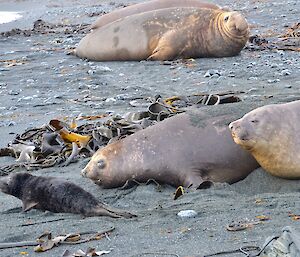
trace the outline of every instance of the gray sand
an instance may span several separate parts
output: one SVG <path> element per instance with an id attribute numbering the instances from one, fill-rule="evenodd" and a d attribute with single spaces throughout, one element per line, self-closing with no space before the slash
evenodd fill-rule
<path id="1" fill-rule="evenodd" d="M 284 51 L 254 51 L 244 50 L 238 57 L 217 59 L 197 59 L 194 67 L 188 67 L 180 62 L 162 66 L 159 62 L 108 62 L 104 63 L 88 62 L 66 54 L 68 48 L 77 44 L 84 34 L 80 32 L 65 34 L 64 29 L 73 24 L 90 24 L 96 19 L 91 13 L 111 10 L 130 3 L 126 1 L 62 1 L 7 1 L 1 1 L 0 10 L 16 11 L 25 10 L 24 18 L 15 22 L 0 25 L 0 31 L 8 31 L 13 28 L 31 29 L 35 20 L 40 18 L 53 24 L 64 23 L 65 27 L 57 29 L 57 33 L 43 34 L 0 36 L 0 126 L 1 136 L 0 147 L 4 146 L 14 137 L 14 133 L 22 133 L 26 128 L 39 126 L 47 122 L 52 118 L 73 117 L 79 114 L 98 114 L 106 112 L 124 113 L 130 111 L 136 111 L 143 107 L 132 107 L 129 102 L 140 97 L 152 97 L 157 94 L 164 96 L 199 93 L 213 93 L 231 90 L 246 92 L 240 96 L 247 102 L 256 105 L 285 102 L 300 99 L 300 70 L 299 53 Z M 114 189 L 104 190 L 80 176 L 80 170 L 85 166 L 86 160 L 66 167 L 56 167 L 33 172 L 39 175 L 62 177 L 80 185 L 104 202 L 116 207 L 132 211 L 137 214 L 138 218 L 131 220 L 120 219 L 116 220 L 106 217 L 84 218 L 71 214 L 56 214 L 34 210 L 23 214 L 20 209 L 21 204 L 19 200 L 4 194 L 0 195 L 1 212 L 0 217 L 0 242 L 31 241 L 35 239 L 45 231 L 51 231 L 53 235 L 94 230 L 102 230 L 111 226 L 115 227 L 109 238 L 73 246 L 60 246 L 41 254 L 34 253 L 32 247 L 1 250 L 0 256 L 20 256 L 20 252 L 28 252 L 30 256 L 61 256 L 65 249 L 73 251 L 95 246 L 98 250 L 112 250 L 107 256 L 141 256 L 146 253 L 156 252 L 190 256 L 234 249 L 244 245 L 262 245 L 267 236 L 280 233 L 282 227 L 289 225 L 300 230 L 300 221 L 293 221 L 288 213 L 300 214 L 300 206 L 298 202 L 300 185 L 298 181 L 289 181 L 272 177 L 259 168 L 243 181 L 230 186 L 221 184 L 211 189 L 188 193 L 174 202 L 173 194 L 176 189 L 166 186 L 159 189 L 154 185 L 140 186 L 136 188 L 125 190 Z M 299 20 L 300 5 L 298 0 L 278 1 L 233 1 L 225 0 L 217 3 L 243 12 L 251 25 L 251 34 L 262 34 L 266 36 L 271 33 L 280 34 Z M 272 219 L 242 231 L 229 233 L 225 227 L 232 222 L 254 222 L 257 215 L 266 215 Z M 177 212 L 191 208 L 199 213 L 196 217 L 184 219 L 178 217 Z M 222 76 L 207 78 L 203 75 L 209 70 L 218 70 Z M 3 60 L 15 59 L 24 64 L 10 67 Z M 36 223 L 59 218 L 64 220 L 27 226 L 21 226 L 30 222 Z M 1 158 L 1 164 L 14 161 L 8 158 Z M 29 6 L 36 6 L 36 12 L 32 11 Z"/>

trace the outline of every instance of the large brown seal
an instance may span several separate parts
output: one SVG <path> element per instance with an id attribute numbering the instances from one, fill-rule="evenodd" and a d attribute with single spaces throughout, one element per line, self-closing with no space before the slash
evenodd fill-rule
<path id="1" fill-rule="evenodd" d="M 244 17 L 238 12 L 229 12 L 222 10 L 181 7 L 179 8 L 169 8 L 151 11 L 133 15 L 123 18 L 94 30 L 83 38 L 75 50 L 75 54 L 80 57 L 98 61 L 123 61 L 128 60 L 137 61 L 146 59 L 151 60 L 170 60 L 178 58 L 219 57 L 233 56 L 238 54 L 247 42 L 249 34 L 248 24 Z"/>
<path id="2" fill-rule="evenodd" d="M 95 197 L 80 187 L 74 184 L 64 180 L 52 177 L 48 177 L 34 176 L 28 173 L 15 173 L 0 179 L 0 190 L 5 193 L 16 197 L 23 201 L 23 210 L 27 211 L 33 208 L 37 209 L 46 210 L 53 212 L 63 212 L 81 214 L 85 216 L 109 216 L 115 218 L 124 217 L 128 218 L 136 216 L 128 212 L 112 208 L 99 202 Z"/>
<path id="3" fill-rule="evenodd" d="M 176 186 L 192 187 L 196 188 L 211 184 L 205 182 L 224 182 L 233 183 L 242 179 L 259 166 L 253 157 L 239 146 L 234 143 L 228 125 L 237 115 L 230 111 L 218 108 L 214 106 L 209 108 L 216 108 L 212 113 L 215 117 L 198 110 L 174 116 L 107 146 L 97 151 L 82 172 L 82 175 L 91 179 L 96 183 L 105 188 L 119 187 L 132 180 L 140 182 L 145 182 L 152 179 L 160 183 L 164 183 Z"/>
<path id="4" fill-rule="evenodd" d="M 295 179 L 300 179 L 300 101 L 296 101 L 288 103 L 268 105 L 255 109 L 247 114 L 243 117 L 229 124 L 234 141 L 250 152 L 264 169 L 273 175 L 284 178 Z"/>
<path id="5" fill-rule="evenodd" d="M 136 14 L 155 10 L 167 8 L 178 7 L 192 7 L 203 8 L 216 9 L 220 9 L 220 7 L 214 4 L 205 2 L 198 0 L 154 0 L 131 5 L 124 8 L 118 9 L 106 14 L 101 16 L 91 25 L 91 29 L 95 29 L 122 18 Z"/>

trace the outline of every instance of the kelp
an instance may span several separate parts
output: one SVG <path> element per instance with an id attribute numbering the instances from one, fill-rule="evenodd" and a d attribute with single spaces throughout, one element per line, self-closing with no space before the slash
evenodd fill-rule
<path id="1" fill-rule="evenodd" d="M 247 44 L 246 48 L 253 51 L 258 50 L 274 50 L 291 51 L 295 51 L 300 52 L 300 22 L 297 23 L 287 28 L 286 32 L 284 34 L 278 35 L 275 37 L 268 38 L 263 36 L 264 35 L 256 35 L 250 36 L 248 46 Z"/>

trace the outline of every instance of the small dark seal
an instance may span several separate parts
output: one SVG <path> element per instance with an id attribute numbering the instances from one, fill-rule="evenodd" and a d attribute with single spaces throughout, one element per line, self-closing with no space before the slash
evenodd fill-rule
<path id="1" fill-rule="evenodd" d="M 114 209 L 100 202 L 91 194 L 80 187 L 70 182 L 54 177 L 50 177 L 34 176 L 28 173 L 15 173 L 0 179 L 0 190 L 4 193 L 14 196 L 22 200 L 23 206 L 23 210 L 27 211 L 33 208 L 42 210 L 46 210 L 57 213 L 61 212 L 70 213 L 81 214 L 85 216 L 109 216 L 115 218 L 125 217 L 126 218 L 130 218 L 136 216 L 128 212 L 117 209 Z"/>

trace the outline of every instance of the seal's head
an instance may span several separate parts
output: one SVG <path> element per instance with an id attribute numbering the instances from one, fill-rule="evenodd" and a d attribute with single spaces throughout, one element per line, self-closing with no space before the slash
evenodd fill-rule
<path id="1" fill-rule="evenodd" d="M 249 37 L 249 29 L 248 24 L 246 20 L 243 15 L 238 12 L 232 11 L 234 12 L 224 11 L 218 11 L 215 22 L 214 21 L 215 30 L 219 32 L 220 36 L 219 41 L 220 39 L 219 45 L 223 46 L 220 49 L 215 46 L 220 53 L 216 55 L 223 56 L 231 56 L 236 55 L 242 50 L 246 43 Z"/>
<path id="2" fill-rule="evenodd" d="M 272 122 L 269 108 L 261 107 L 250 112 L 245 115 L 240 119 L 230 123 L 229 125 L 234 141 L 250 152 L 255 152 L 256 149 L 260 149 L 260 151 L 267 150 L 269 140 L 275 136 L 276 130 L 274 130 Z"/>
<path id="3" fill-rule="evenodd" d="M 293 154 L 295 144 L 293 142 L 295 141 L 293 133 L 290 131 L 293 131 L 293 119 L 289 117 L 293 115 L 286 110 L 284 114 L 284 108 L 279 105 L 268 105 L 256 109 L 250 112 L 240 119 L 229 124 L 234 141 L 250 152 L 264 169 L 273 175 L 281 177 L 290 178 L 300 177 L 299 169 L 299 165 L 295 163 Z"/>
<path id="4" fill-rule="evenodd" d="M 27 180 L 33 176 L 28 173 L 14 173 L 12 174 L 4 177 L 0 179 L 0 190 L 4 193 L 20 198 L 22 194 L 22 189 Z"/>
<path id="5" fill-rule="evenodd" d="M 123 158 L 124 154 L 122 154 L 123 150 L 121 141 L 117 141 L 104 147 L 105 148 L 100 149 L 94 154 L 89 162 L 86 166 L 81 172 L 81 175 L 88 178 L 92 180 L 97 184 L 103 186 L 101 187 L 108 188 L 122 186 L 118 181 L 124 181 L 123 178 L 124 174 L 123 170 L 124 162 Z"/>
<path id="6" fill-rule="evenodd" d="M 225 12 L 223 13 L 222 13 L 220 18 L 223 22 L 223 27 L 225 31 L 229 33 L 233 36 L 238 37 L 248 37 L 249 35 L 249 29 L 248 24 L 246 20 L 243 16 L 243 15 L 237 12 Z"/>

